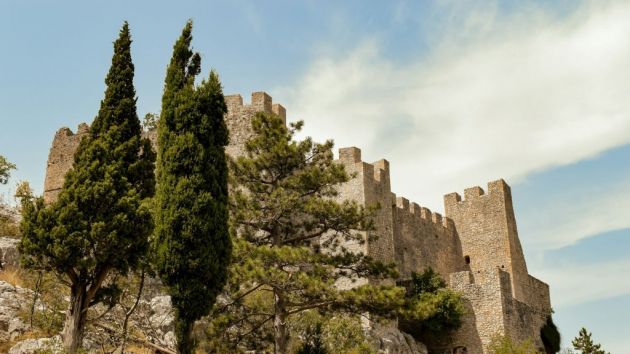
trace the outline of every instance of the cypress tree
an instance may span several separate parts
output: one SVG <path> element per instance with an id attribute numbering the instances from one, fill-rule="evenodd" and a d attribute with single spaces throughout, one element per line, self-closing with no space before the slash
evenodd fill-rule
<path id="1" fill-rule="evenodd" d="M 55 271 L 70 288 L 70 304 L 63 329 L 64 345 L 69 352 L 74 353 L 81 346 L 88 307 L 99 302 L 108 289 L 103 285 L 108 275 L 114 272 L 126 273 L 130 268 L 134 268 L 148 247 L 148 237 L 153 227 L 151 214 L 146 202 L 154 193 L 154 165 L 155 155 L 152 151 L 148 139 L 141 139 L 141 126 L 136 111 L 135 90 L 133 84 L 134 70 L 130 50 L 131 40 L 128 24 L 125 22 L 114 45 L 114 53 L 110 70 L 105 80 L 107 87 L 97 115 L 88 134 L 81 142 L 75 154 L 73 168 L 66 175 L 63 188 L 57 201 L 46 207 L 40 197 L 34 203 L 25 203 L 21 227 L 23 236 L 19 248 L 23 256 L 22 262 L 26 267 Z"/>
<path id="2" fill-rule="evenodd" d="M 167 70 L 158 130 L 158 143 L 155 246 L 156 266 L 163 282 L 167 286 L 175 312 L 175 329 L 179 353 L 191 353 L 195 347 L 191 336 L 194 322 L 209 313 L 227 278 L 227 268 L 231 252 L 231 244 L 228 232 L 228 213 L 227 164 L 224 150 L 228 142 L 228 132 L 223 118 L 227 110 L 218 76 L 213 70 L 209 78 L 196 87 L 194 81 L 200 70 L 200 56 L 190 49 L 192 24 L 189 20 L 174 47 L 172 58 Z"/>

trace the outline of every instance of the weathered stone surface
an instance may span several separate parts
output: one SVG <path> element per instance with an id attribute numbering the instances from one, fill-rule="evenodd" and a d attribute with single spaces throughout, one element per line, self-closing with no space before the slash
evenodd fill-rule
<path id="1" fill-rule="evenodd" d="M 8 237 L 0 237 L 0 269 L 11 268 L 15 268 L 19 267 L 19 255 L 17 250 L 17 246 L 19 242 L 19 239 Z"/>
<path id="2" fill-rule="evenodd" d="M 8 354 L 35 354 L 45 350 L 49 351 L 53 354 L 60 354 L 64 352 L 63 349 L 61 336 L 58 335 L 50 338 L 45 338 L 29 339 L 21 341 L 16 344 L 9 350 Z"/>
<path id="3" fill-rule="evenodd" d="M 427 354 L 428 350 L 424 344 L 416 341 L 412 336 L 397 329 L 397 328 L 390 326 L 379 326 L 378 328 L 373 330 L 371 334 L 377 343 L 376 345 L 380 354 Z"/>
<path id="4" fill-rule="evenodd" d="M 32 297 L 32 290 L 14 286 L 11 284 L 0 280 L 0 342 L 5 341 L 13 340 L 27 330 L 28 326 L 24 323 L 22 321 L 18 315 L 23 305 L 28 303 Z"/>
<path id="5" fill-rule="evenodd" d="M 171 300 L 170 296 L 165 295 L 161 296 L 158 296 L 152 299 L 149 304 L 151 311 L 150 318 L 150 322 L 153 328 L 158 329 L 163 335 L 173 330 L 173 323 L 174 319 L 173 310 L 171 304 Z"/>

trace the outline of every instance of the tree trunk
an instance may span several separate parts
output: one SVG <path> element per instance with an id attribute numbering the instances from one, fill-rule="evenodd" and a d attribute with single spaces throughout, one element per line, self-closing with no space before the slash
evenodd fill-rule
<path id="1" fill-rule="evenodd" d="M 123 354 L 126 344 L 128 337 L 128 323 L 131 316 L 137 307 L 141 298 L 144 286 L 145 277 L 145 273 L 144 268 L 141 273 L 141 277 L 137 295 L 134 303 L 130 309 L 126 310 L 125 315 L 123 326 L 122 335 L 121 354 Z"/>
<path id="2" fill-rule="evenodd" d="M 283 295 L 279 291 L 275 290 L 274 291 L 275 308 L 274 321 L 275 352 L 275 354 L 287 354 L 288 336 L 286 323 L 287 315 L 286 304 L 286 300 Z"/>
<path id="3" fill-rule="evenodd" d="M 178 354 L 192 354 L 194 349 L 195 345 L 194 341 L 192 337 L 192 333 L 194 322 L 192 323 L 186 319 L 178 317 L 180 316 L 176 312 L 175 325 L 175 332 L 177 340 L 177 350 Z"/>
<path id="4" fill-rule="evenodd" d="M 83 337 L 88 304 L 86 286 L 82 285 L 76 285 L 72 287 L 69 307 L 66 316 L 63 332 L 63 343 L 66 350 L 70 353 L 76 353 L 82 344 Z"/>

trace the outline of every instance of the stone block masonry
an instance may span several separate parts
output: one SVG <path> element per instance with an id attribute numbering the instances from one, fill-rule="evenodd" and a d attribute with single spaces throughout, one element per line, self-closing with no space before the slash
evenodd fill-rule
<path id="1" fill-rule="evenodd" d="M 430 352 L 448 352 L 487 353 L 487 346 L 494 335 L 506 335 L 516 340 L 530 339 L 541 349 L 540 329 L 551 312 L 551 306 L 548 285 L 529 274 L 518 235 L 510 188 L 505 181 L 499 180 L 488 183 L 487 192 L 480 187 L 467 188 L 463 198 L 455 192 L 444 196 L 445 215 L 434 212 L 393 193 L 390 180 L 390 163 L 384 159 L 369 164 L 361 159 L 361 150 L 355 147 L 339 149 L 339 161 L 356 177 L 339 187 L 339 199 L 352 200 L 366 207 L 378 207 L 375 214 L 375 229 L 364 233 L 366 242 L 347 246 L 355 251 L 364 253 L 382 261 L 396 263 L 400 272 L 400 280 L 408 280 L 413 272 L 421 272 L 430 267 L 437 271 L 454 289 L 462 293 L 468 310 L 462 326 L 451 338 L 433 348 L 429 347 Z M 273 103 L 271 97 L 262 91 L 251 94 L 251 104 L 244 104 L 241 95 L 226 96 L 228 112 L 225 118 L 230 134 L 230 142 L 225 151 L 234 157 L 244 154 L 244 143 L 252 136 L 251 119 L 258 112 L 274 113 L 286 121 L 286 111 L 281 105 Z M 54 201 L 62 187 L 65 174 L 72 166 L 74 153 L 81 139 L 90 130 L 86 124 L 81 124 L 75 133 L 64 127 L 55 134 L 49 156 L 44 189 L 44 197 L 47 203 Z M 339 284 L 350 288 L 368 280 Z M 146 133 L 155 145 L 156 132 Z"/>

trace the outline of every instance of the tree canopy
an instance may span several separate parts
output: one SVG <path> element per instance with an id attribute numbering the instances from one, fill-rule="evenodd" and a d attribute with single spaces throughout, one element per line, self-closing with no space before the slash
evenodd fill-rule
<path id="1" fill-rule="evenodd" d="M 188 22 L 174 46 L 172 58 L 167 70 L 160 117 L 158 125 L 157 193 L 155 203 L 156 230 L 154 244 L 156 268 L 163 282 L 167 286 L 175 312 L 175 322 L 178 351 L 182 353 L 191 353 L 195 345 L 191 337 L 192 327 L 195 321 L 208 314 L 227 279 L 227 268 L 232 248 L 228 228 L 228 175 L 225 148 L 228 142 L 228 133 L 224 118 L 227 109 L 218 75 L 212 70 L 208 79 L 195 86 L 194 79 L 200 72 L 201 56 L 190 49 L 192 38 L 192 22 Z"/>
<path id="2" fill-rule="evenodd" d="M 22 238 L 19 249 L 24 267 L 55 271 L 71 289 L 71 304 L 64 327 L 64 344 L 70 352 L 75 352 L 81 344 L 87 308 L 102 300 L 107 289 L 102 286 L 108 275 L 113 272 L 126 273 L 130 268 L 134 268 L 147 249 L 149 235 L 154 227 L 147 201 L 154 193 L 154 155 L 148 140 L 141 138 L 141 125 L 137 116 L 135 90 L 133 85 L 134 67 L 131 57 L 131 39 L 128 24 L 125 22 L 115 43 L 111 67 L 105 81 L 107 87 L 97 115 L 87 136 L 83 138 L 75 154 L 73 168 L 66 174 L 63 188 L 57 201 L 48 206 L 39 198 L 23 205 Z"/>
<path id="3" fill-rule="evenodd" d="M 9 179 L 11 170 L 12 170 L 16 169 L 16 165 L 8 161 L 4 156 L 0 155 L 0 184 L 7 184 L 8 180 Z"/>
<path id="4" fill-rule="evenodd" d="M 373 228 L 371 208 L 365 208 L 352 201 L 339 201 L 337 188 L 353 177 L 346 172 L 344 166 L 334 161 L 332 152 L 333 142 L 315 143 L 309 138 L 297 142 L 293 136 L 303 127 L 300 121 L 287 127 L 280 117 L 267 113 L 258 113 L 252 120 L 253 137 L 245 144 L 245 154 L 231 161 L 231 217 L 236 231 L 234 256 L 230 271 L 230 281 L 226 291 L 227 304 L 215 310 L 212 332 L 223 342 L 251 350 L 273 350 L 277 353 L 287 353 L 290 336 L 288 325 L 292 318 L 306 311 L 316 310 L 321 313 L 342 313 L 361 314 L 369 311 L 373 317 L 395 318 L 406 305 L 405 289 L 386 280 L 398 275 L 393 265 L 379 262 L 364 254 L 353 251 L 348 245 L 366 242 L 365 231 Z"/>

